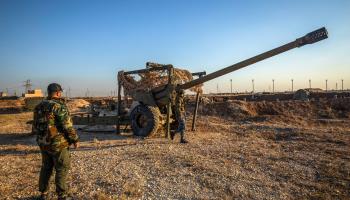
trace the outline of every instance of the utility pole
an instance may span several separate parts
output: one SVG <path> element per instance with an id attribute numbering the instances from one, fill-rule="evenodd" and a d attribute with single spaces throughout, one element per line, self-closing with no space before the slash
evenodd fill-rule
<path id="1" fill-rule="evenodd" d="M 309 89 L 311 89 L 311 79 L 309 79 Z"/>
<path id="2" fill-rule="evenodd" d="M 68 91 L 69 97 L 71 97 L 71 88 L 69 86 Z"/>
<path id="3" fill-rule="evenodd" d="M 291 79 L 292 87 L 291 91 L 293 92 L 293 81 L 295 80 Z"/>
<path id="4" fill-rule="evenodd" d="M 275 89 L 274 85 L 274 81 L 276 80 L 272 79 L 272 85 L 273 83 L 272 88 L 272 89 L 273 94 L 275 90 L 273 89 Z"/>
<path id="5" fill-rule="evenodd" d="M 343 79 L 341 79 L 342 84 L 341 85 L 342 90 L 341 88 L 342 92 L 343 90 Z"/>
<path id="6" fill-rule="evenodd" d="M 256 92 L 255 91 L 254 79 L 252 79 L 252 93 Z"/>
<path id="7" fill-rule="evenodd" d="M 232 79 L 230 79 L 230 82 L 231 86 L 230 84 L 231 88 L 231 95 L 232 93 Z"/>
<path id="8" fill-rule="evenodd" d="M 328 90 L 328 80 L 326 78 L 325 82 L 326 80 L 326 93 Z"/>
<path id="9" fill-rule="evenodd" d="M 336 90 L 338 90 L 338 85 L 336 81 Z"/>
<path id="10" fill-rule="evenodd" d="M 217 83 L 217 95 L 219 92 L 219 85 Z"/>
<path id="11" fill-rule="evenodd" d="M 29 79 L 25 81 L 23 86 L 25 87 L 25 93 L 27 93 L 30 89 L 31 91 L 31 85 L 32 87 L 31 80 Z"/>

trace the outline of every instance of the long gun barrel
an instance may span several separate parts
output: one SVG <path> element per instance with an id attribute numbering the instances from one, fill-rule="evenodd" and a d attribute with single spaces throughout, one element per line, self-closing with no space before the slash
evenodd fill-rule
<path id="1" fill-rule="evenodd" d="M 177 89 L 188 89 L 199 84 L 201 84 L 208 81 L 229 73 L 245 67 L 247 66 L 279 54 L 288 51 L 297 47 L 303 46 L 307 44 L 311 44 L 322 40 L 328 38 L 328 33 L 325 27 L 323 27 L 307 34 L 304 36 L 299 38 L 294 41 L 281 46 L 253 57 L 240 62 L 222 69 L 214 72 L 202 77 L 178 86 Z"/>

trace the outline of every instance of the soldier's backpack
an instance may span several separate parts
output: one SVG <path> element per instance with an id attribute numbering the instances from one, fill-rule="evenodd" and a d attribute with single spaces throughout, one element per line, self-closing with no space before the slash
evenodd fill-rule
<path id="1" fill-rule="evenodd" d="M 37 143 L 41 146 L 46 146 L 51 144 L 52 138 L 54 138 L 58 133 L 57 129 L 55 125 L 55 117 L 53 111 L 53 107 L 55 103 L 51 102 L 49 101 L 51 100 L 45 100 L 36 106 L 34 112 L 33 133 L 37 135 Z"/>

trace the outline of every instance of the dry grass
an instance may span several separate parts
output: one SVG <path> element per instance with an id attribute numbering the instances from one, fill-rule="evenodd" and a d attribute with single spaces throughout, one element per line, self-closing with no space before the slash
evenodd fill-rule
<path id="1" fill-rule="evenodd" d="M 130 94 L 130 91 L 135 90 L 144 90 L 146 91 L 157 87 L 166 85 L 168 82 L 168 76 L 166 71 L 151 71 L 149 72 L 130 75 L 124 74 L 118 74 L 118 79 L 121 83 L 123 87 L 126 94 Z M 184 69 L 174 68 L 173 73 L 173 82 L 177 84 L 182 84 L 193 80 L 193 77 L 190 71 Z M 190 90 L 194 92 L 198 92 L 202 93 L 202 84 L 190 88 Z M 159 67 L 162 65 L 156 64 L 154 65 L 150 65 L 150 67 Z"/>
<path id="2" fill-rule="evenodd" d="M 28 133 L 31 129 L 31 125 L 26 123 L 31 120 L 32 120 L 33 116 L 33 113 L 31 112 L 24 112 L 26 113 L 16 114 L 0 114 L 0 136 L 1 134 L 18 133 Z"/>
<path id="3" fill-rule="evenodd" d="M 230 120 L 226 117 L 210 116 L 199 116 L 198 131 L 188 133 L 189 144 L 185 145 L 159 138 L 141 139 L 104 133 L 80 133 L 82 144 L 80 150 L 72 150 L 72 167 L 69 180 L 72 194 L 79 199 L 238 199 L 350 199 L 350 125 L 344 117 L 341 122 L 331 123 L 314 123 L 306 118 L 298 118 L 288 121 L 278 115 L 267 115 L 265 120 Z M 11 130 L 0 128 L 0 163 L 0 193 L 3 199 L 26 199 L 38 196 L 37 183 L 40 165 L 40 154 L 36 146 L 34 137 L 23 134 L 7 134 L 3 132 Z M 0 120 L 6 124 L 21 123 L 32 117 L 27 113 L 8 116 L 0 116 Z M 29 131 L 29 127 L 23 126 L 23 132 Z M 54 193 L 54 187 L 52 182 L 51 192 Z M 188 128 L 190 122 L 188 117 Z"/>

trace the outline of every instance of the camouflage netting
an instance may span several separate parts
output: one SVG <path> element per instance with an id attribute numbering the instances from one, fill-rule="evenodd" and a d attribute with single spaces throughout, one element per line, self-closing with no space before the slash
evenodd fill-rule
<path id="1" fill-rule="evenodd" d="M 168 83 L 168 79 L 167 72 L 166 70 L 162 71 L 154 71 L 143 73 L 136 74 L 140 77 L 137 81 L 132 75 L 128 75 L 121 73 L 118 74 L 118 78 L 121 85 L 123 86 L 125 95 L 128 95 L 129 92 L 133 90 L 150 90 L 159 86 L 164 85 Z M 174 76 L 173 76 L 175 85 L 176 84 L 182 84 L 189 81 L 193 80 L 193 77 L 191 73 L 187 70 L 182 69 L 174 68 Z M 190 91 L 197 92 L 198 90 L 201 94 L 202 92 L 202 83 L 201 85 L 195 86 L 191 88 L 190 87 Z M 148 68 L 150 68 L 158 66 L 159 65 L 147 65 Z"/>

